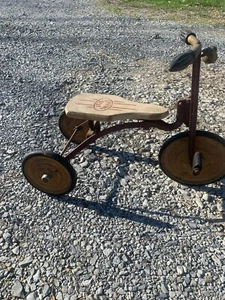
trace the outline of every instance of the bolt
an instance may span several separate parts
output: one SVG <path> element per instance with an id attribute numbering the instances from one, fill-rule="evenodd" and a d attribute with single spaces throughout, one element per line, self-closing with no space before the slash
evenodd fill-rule
<path id="1" fill-rule="evenodd" d="M 49 179 L 50 181 L 50 176 L 47 174 L 43 174 L 43 177 L 42 175 L 41 179 L 44 183 L 48 183 Z"/>

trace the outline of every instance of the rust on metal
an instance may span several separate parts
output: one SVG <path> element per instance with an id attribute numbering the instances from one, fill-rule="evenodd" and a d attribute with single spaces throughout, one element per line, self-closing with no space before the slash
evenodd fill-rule
<path id="1" fill-rule="evenodd" d="M 177 105 L 177 117 L 176 115 L 177 120 L 178 120 L 183 123 L 187 126 L 189 126 L 190 108 L 191 98 L 189 97 L 190 98 L 182 99 L 178 100 Z"/>
<path id="2" fill-rule="evenodd" d="M 196 129 L 197 119 L 198 103 L 199 87 L 200 69 L 201 59 L 201 55 L 199 54 L 194 63 L 192 69 L 192 77 L 191 96 L 190 112 L 189 121 L 189 154 L 191 162 L 192 162 L 194 153 L 195 143 Z"/>
<path id="3" fill-rule="evenodd" d="M 107 128 L 89 137 L 80 144 L 73 150 L 67 155 L 64 157 L 68 160 L 72 159 L 73 157 L 89 145 L 94 142 L 98 139 L 102 137 L 111 133 L 126 129 L 137 128 L 141 128 L 145 129 L 156 128 L 167 131 L 171 131 L 176 129 L 180 127 L 181 126 L 183 122 L 181 120 L 177 120 L 173 123 L 169 124 L 161 120 L 156 121 L 152 121 L 144 120 L 146 121 L 136 122 L 132 122 L 120 124 L 115 125 Z"/>
<path id="4" fill-rule="evenodd" d="M 89 129 L 86 135 L 86 139 L 87 138 L 100 131 L 100 122 L 95 120 L 90 120 L 88 121 L 89 125 Z"/>
<path id="5" fill-rule="evenodd" d="M 78 131 L 82 129 L 82 125 L 83 125 L 88 121 L 84 121 L 84 122 L 75 127 L 73 132 L 71 136 L 65 146 L 61 153 L 61 156 L 63 156 L 63 155 L 69 146 L 73 138 L 76 134 Z"/>

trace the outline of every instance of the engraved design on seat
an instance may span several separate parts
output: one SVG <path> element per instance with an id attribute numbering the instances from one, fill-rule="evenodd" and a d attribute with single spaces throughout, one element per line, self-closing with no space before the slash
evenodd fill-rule
<path id="1" fill-rule="evenodd" d="M 101 111 L 110 110 L 113 105 L 114 104 L 112 100 L 107 98 L 102 98 L 97 100 L 96 100 L 93 105 L 93 108 L 98 111 Z"/>

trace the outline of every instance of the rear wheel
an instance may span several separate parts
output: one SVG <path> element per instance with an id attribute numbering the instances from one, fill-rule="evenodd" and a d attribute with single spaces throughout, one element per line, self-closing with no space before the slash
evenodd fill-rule
<path id="1" fill-rule="evenodd" d="M 55 153 L 48 151 L 40 151 L 27 154 L 24 158 L 22 164 L 22 170 L 25 177 L 30 184 L 34 187 L 42 192 L 52 195 L 57 195 L 57 196 L 69 193 L 75 187 L 77 178 L 76 173 L 72 166 L 66 159 L 59 155 Z"/>
<path id="2" fill-rule="evenodd" d="M 200 152 L 202 159 L 202 171 L 197 175 L 193 175 L 192 162 L 190 162 L 188 148 L 189 132 L 183 132 L 174 136 L 165 142 L 162 147 L 159 154 L 159 163 L 161 168 L 167 176 L 180 183 L 186 185 L 205 185 L 216 181 L 225 176 L 225 140 L 219 136 L 213 133 L 204 131 L 196 131 L 195 152 Z"/>
<path id="3" fill-rule="evenodd" d="M 74 131 L 75 127 L 80 126 L 78 125 L 82 124 L 81 127 L 73 137 L 71 141 L 77 144 L 79 144 L 85 140 L 90 129 L 88 120 L 70 118 L 68 118 L 64 111 L 60 116 L 59 119 L 59 126 L 60 130 L 64 136 L 69 140 Z"/>

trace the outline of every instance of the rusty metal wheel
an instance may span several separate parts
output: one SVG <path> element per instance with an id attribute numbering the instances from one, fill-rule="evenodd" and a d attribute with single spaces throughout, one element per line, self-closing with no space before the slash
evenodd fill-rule
<path id="1" fill-rule="evenodd" d="M 68 139 L 70 138 L 74 131 L 75 127 L 83 123 L 82 127 L 75 135 L 72 139 L 71 142 L 73 142 L 77 144 L 79 144 L 85 140 L 90 129 L 88 120 L 78 119 L 70 118 L 64 113 L 66 112 L 62 112 L 59 118 L 59 126 L 60 130 L 64 136 Z"/>
<path id="2" fill-rule="evenodd" d="M 60 130 L 64 136 L 68 139 L 70 139 L 74 131 L 75 127 L 81 126 L 80 127 L 76 134 L 72 137 L 71 142 L 78 144 L 82 143 L 86 138 L 100 131 L 100 122 L 98 121 L 92 121 L 80 119 L 69 118 L 65 113 L 66 112 L 62 112 L 59 118 L 59 126 Z"/>
<path id="3" fill-rule="evenodd" d="M 25 177 L 30 184 L 37 189 L 43 192 L 48 194 L 57 196 L 69 193 L 75 186 L 77 177 L 75 171 L 71 165 L 66 159 L 59 155 L 55 153 L 48 151 L 40 151 L 36 152 L 31 152 L 25 156 L 22 162 L 22 170 Z"/>
<path id="4" fill-rule="evenodd" d="M 203 185 L 211 183 L 216 181 L 222 178 L 225 174 L 225 140 L 219 136 L 213 133 L 204 131 L 197 131 L 196 134 L 195 147 L 195 151 L 201 153 L 202 161 L 202 168 L 201 172 L 197 175 L 193 175 L 192 163 L 190 162 L 188 150 L 188 146 L 189 132 L 183 132 L 174 136 L 165 142 L 162 147 L 159 154 L 159 163 L 161 168 L 167 176 L 180 183 L 186 185 Z"/>

